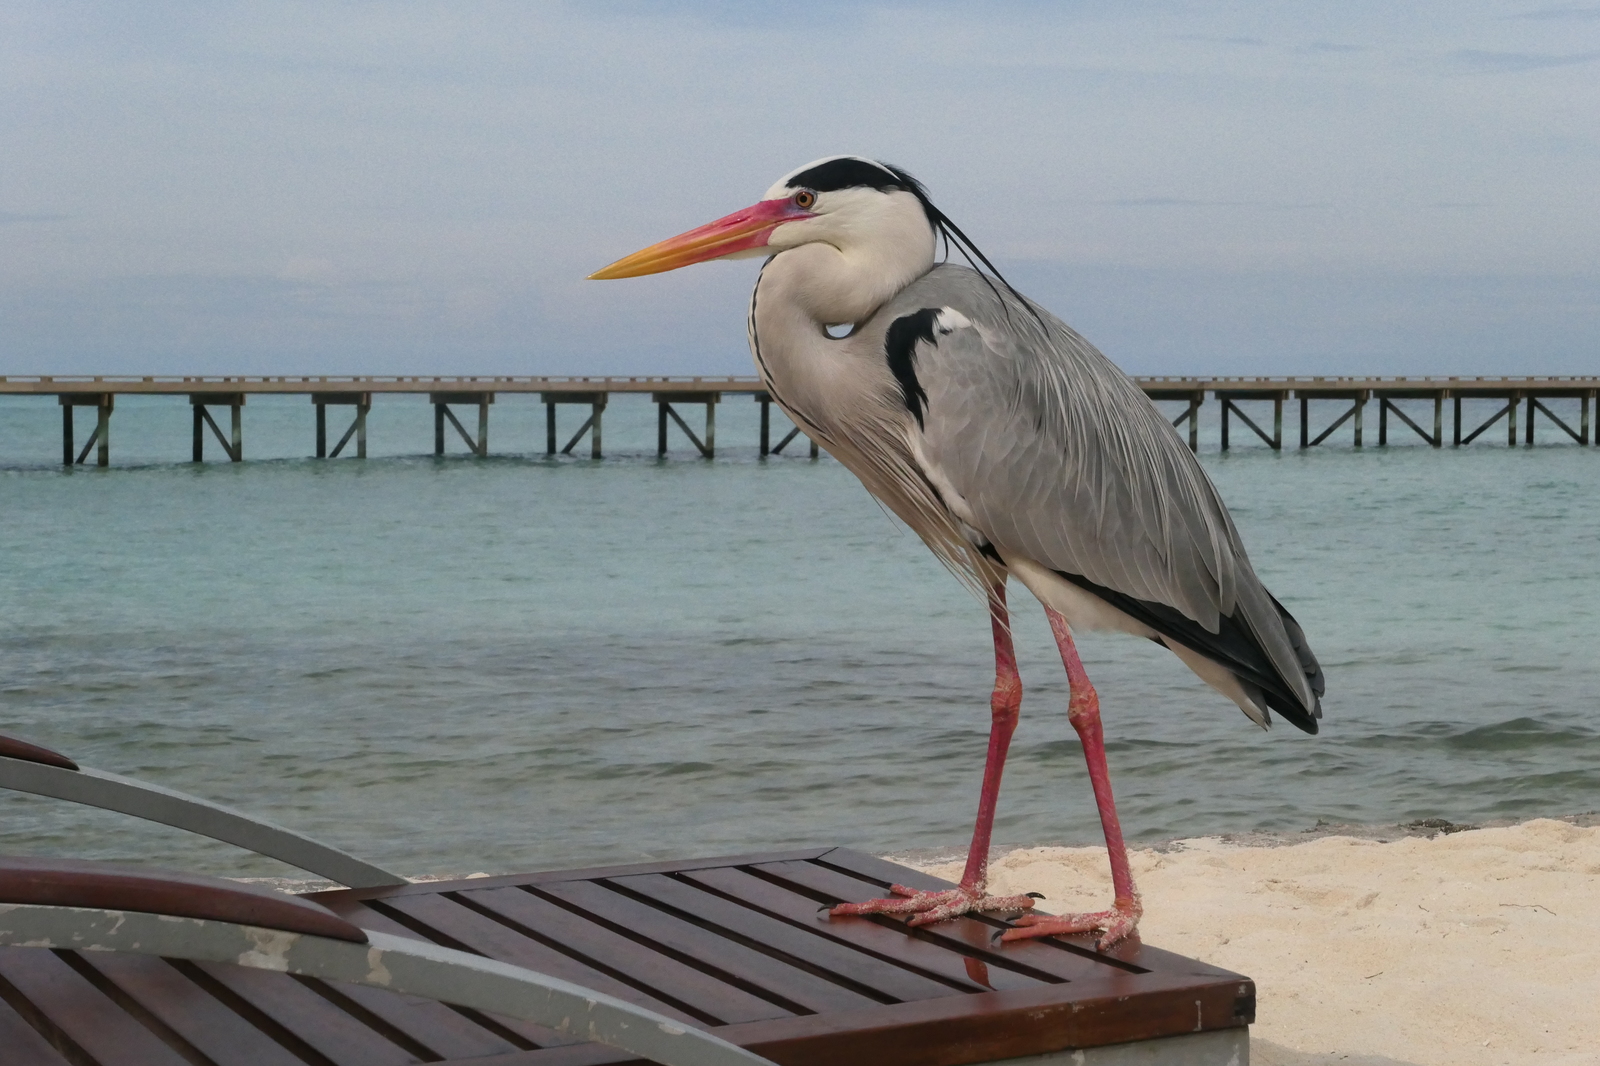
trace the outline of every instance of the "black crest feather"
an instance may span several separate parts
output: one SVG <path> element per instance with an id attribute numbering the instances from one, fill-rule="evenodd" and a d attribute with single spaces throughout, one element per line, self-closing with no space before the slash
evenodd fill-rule
<path id="1" fill-rule="evenodd" d="M 794 175 L 785 184 L 790 188 L 807 188 L 819 193 L 859 187 L 881 191 L 898 190 L 909 192 L 918 198 L 936 235 L 945 241 L 946 251 L 953 244 L 970 266 L 982 276 L 998 298 L 997 281 L 1037 319 L 1043 321 L 1033 303 L 1020 293 L 952 220 L 933 204 L 924 186 L 906 170 L 887 163 L 849 156 L 827 160 Z"/>

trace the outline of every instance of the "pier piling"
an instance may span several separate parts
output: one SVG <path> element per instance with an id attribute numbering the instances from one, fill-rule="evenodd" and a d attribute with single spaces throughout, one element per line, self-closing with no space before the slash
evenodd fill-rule
<path id="1" fill-rule="evenodd" d="M 1188 441 L 1191 451 L 1198 452 L 1199 411 L 1205 396 L 1205 389 L 1163 387 L 1146 384 L 1142 388 L 1152 401 L 1181 401 L 1187 403 L 1187 408 L 1170 422 L 1176 428 L 1188 424 Z"/>
<path id="2" fill-rule="evenodd" d="M 721 398 L 721 394 L 717 392 L 693 393 L 652 393 L 652 401 L 658 405 L 658 458 L 667 455 L 668 419 L 673 421 L 695 446 L 703 458 L 713 459 L 715 451 L 715 409 Z M 695 434 L 672 406 L 672 402 L 683 403 L 704 403 L 706 410 L 705 433 L 704 441 Z"/>
<path id="3" fill-rule="evenodd" d="M 1282 450 L 1282 438 L 1283 404 L 1288 392 L 1280 392 L 1275 394 L 1247 393 L 1220 390 L 1216 394 L 1221 406 L 1221 447 L 1224 452 L 1230 449 L 1230 417 L 1237 417 L 1265 443 L 1274 450 Z M 1240 400 L 1271 400 L 1274 410 L 1274 430 L 1270 436 L 1237 405 Z M 1190 416 L 1191 420 L 1191 448 L 1197 450 L 1198 443 L 1192 418 L 1197 405 L 1191 400 Z"/>
<path id="4" fill-rule="evenodd" d="M 1366 390 L 1342 392 L 1320 392 L 1311 396 L 1302 393 L 1300 397 L 1301 407 L 1301 448 L 1314 447 L 1321 444 L 1347 421 L 1353 420 L 1353 445 L 1357 448 L 1363 447 L 1363 410 L 1369 394 Z M 1352 400 L 1352 405 L 1315 437 L 1307 441 L 1309 433 L 1309 415 L 1308 402 L 1310 398 Z"/>
<path id="5" fill-rule="evenodd" d="M 67 466 L 82 465 L 91 450 L 97 449 L 97 465 L 103 467 L 109 466 L 109 421 L 114 405 L 114 393 L 68 393 L 58 395 L 63 414 L 63 464 Z M 81 452 L 74 453 L 74 408 L 79 406 L 94 407 L 97 413 L 96 428 L 84 445 Z"/>
<path id="6" fill-rule="evenodd" d="M 1457 397 L 1455 402 L 1456 418 L 1456 430 L 1455 441 L 1457 445 L 1468 445 L 1502 418 L 1508 418 L 1508 445 L 1514 446 L 1516 442 L 1516 411 L 1520 398 L 1514 393 L 1508 396 L 1504 394 L 1487 398 L 1506 399 L 1507 403 L 1470 433 L 1462 436 L 1462 417 L 1461 398 Z"/>
<path id="7" fill-rule="evenodd" d="M 587 432 L 591 438 L 591 459 L 603 459 L 602 444 L 602 416 L 608 400 L 608 392 L 583 392 L 547 391 L 540 395 L 546 407 L 547 448 L 545 453 L 550 457 L 557 453 L 557 404 L 588 404 L 592 413 L 560 451 L 562 455 L 570 453 Z"/>
<path id="8" fill-rule="evenodd" d="M 495 399 L 495 392 L 434 392 L 429 395 L 434 408 L 434 454 L 442 457 L 445 453 L 445 437 L 444 426 L 447 421 L 451 424 L 474 456 L 484 459 L 488 454 L 488 409 Z M 470 435 L 451 409 L 451 405 L 476 405 L 478 410 L 477 440 Z"/>
<path id="9" fill-rule="evenodd" d="M 1388 445 L 1388 418 L 1391 413 L 1408 427 L 1420 438 L 1433 447 L 1440 447 L 1442 443 L 1442 424 L 1443 396 L 1437 394 L 1430 397 L 1426 394 L 1407 391 L 1393 391 L 1380 393 L 1375 391 L 1373 395 L 1377 398 L 1379 405 L 1379 446 Z M 1432 398 L 1434 402 L 1433 429 L 1430 433 L 1409 416 L 1397 401 L 1401 399 L 1423 399 Z"/>
<path id="10" fill-rule="evenodd" d="M 760 418 L 759 449 L 760 456 L 765 458 L 773 454 L 780 454 L 785 446 L 802 432 L 797 425 L 774 447 L 770 446 L 770 411 L 772 400 L 769 392 L 756 392 L 752 398 L 761 406 Z M 816 442 L 808 437 L 810 459 L 814 460 L 819 457 L 819 448 Z"/>
<path id="11" fill-rule="evenodd" d="M 313 393 L 311 398 L 316 410 L 316 458 L 337 458 L 353 435 L 356 441 L 356 457 L 362 459 L 367 457 L 366 419 L 371 407 L 371 393 Z M 326 408 L 330 405 L 341 406 L 354 406 L 356 410 L 354 420 L 329 454 L 327 447 Z"/>
<path id="12" fill-rule="evenodd" d="M 1589 395 L 1583 394 L 1577 397 L 1580 403 L 1580 419 L 1579 428 L 1575 429 L 1559 416 L 1539 398 L 1529 395 L 1528 400 L 1526 442 L 1530 446 L 1535 443 L 1535 413 L 1542 413 L 1571 439 L 1581 445 L 1587 445 L 1589 432 Z"/>
<path id="13" fill-rule="evenodd" d="M 189 395 L 193 415 L 192 462 L 202 462 L 204 458 L 204 430 L 208 426 L 232 462 L 242 462 L 242 407 L 245 401 L 244 393 L 222 393 L 209 392 Z M 231 418 L 231 434 L 225 436 L 207 408 L 211 406 L 229 406 Z"/>

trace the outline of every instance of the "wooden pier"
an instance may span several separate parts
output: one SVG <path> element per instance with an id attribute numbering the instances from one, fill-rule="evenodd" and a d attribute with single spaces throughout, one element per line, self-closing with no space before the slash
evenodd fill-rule
<path id="1" fill-rule="evenodd" d="M 726 395 L 749 395 L 760 405 L 760 455 L 780 454 L 800 432 L 797 427 L 774 445 L 770 433 L 771 398 L 756 377 L 300 376 L 232 377 L 0 376 L 0 395 L 55 396 L 63 414 L 63 463 L 109 465 L 111 417 L 117 395 L 187 396 L 193 412 L 193 460 L 203 461 L 207 429 L 230 461 L 244 460 L 242 409 L 249 395 L 307 395 L 316 409 L 316 458 L 338 457 L 354 437 L 356 458 L 366 457 L 366 427 L 375 394 L 426 394 L 434 409 L 434 454 L 444 455 L 451 427 L 475 457 L 489 456 L 489 412 L 498 395 L 533 394 L 546 405 L 546 455 L 569 454 L 587 437 L 590 458 L 602 458 L 602 417 L 613 394 L 647 394 L 658 407 L 657 455 L 666 456 L 673 424 L 704 459 L 715 456 L 715 412 Z M 1284 448 L 1284 410 L 1291 400 L 1298 401 L 1298 447 L 1308 449 L 1337 438 L 1364 447 L 1368 405 L 1376 404 L 1378 446 L 1388 445 L 1391 415 L 1398 433 L 1410 432 L 1434 448 L 1445 445 L 1448 406 L 1452 447 L 1471 444 L 1504 419 L 1507 445 L 1534 445 L 1536 426 L 1542 423 L 1579 445 L 1600 444 L 1591 421 L 1600 391 L 1600 377 L 1137 377 L 1133 379 L 1153 401 L 1183 405 L 1173 420 L 1198 452 L 1200 412 L 1208 397 L 1219 405 L 1221 450 L 1230 450 L 1235 423 L 1275 451 Z M 354 419 L 330 452 L 326 444 L 328 406 L 354 407 Z M 562 406 L 588 407 L 588 416 L 562 445 L 557 412 Z M 81 407 L 96 411 L 95 428 L 80 449 L 76 447 L 74 411 Z M 1462 401 L 1495 401 L 1497 409 L 1479 422 L 1467 418 Z M 704 406 L 704 429 L 697 433 L 677 408 Z M 230 431 L 225 433 L 211 411 L 227 407 Z M 476 407 L 474 433 L 456 412 Z M 817 443 L 810 442 L 810 457 L 817 458 Z"/>

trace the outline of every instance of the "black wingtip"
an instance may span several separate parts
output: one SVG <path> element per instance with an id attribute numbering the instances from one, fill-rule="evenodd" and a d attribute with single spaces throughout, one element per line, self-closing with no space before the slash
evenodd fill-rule
<path id="1" fill-rule="evenodd" d="M 1264 690 L 1263 694 L 1268 707 L 1293 726 L 1310 735 L 1315 735 L 1319 733 L 1320 700 L 1316 701 L 1314 712 L 1310 713 L 1296 703 L 1292 704 L 1274 692 Z"/>

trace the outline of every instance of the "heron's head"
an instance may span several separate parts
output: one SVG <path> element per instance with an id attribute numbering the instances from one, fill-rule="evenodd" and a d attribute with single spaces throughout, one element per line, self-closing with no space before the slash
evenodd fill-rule
<path id="1" fill-rule="evenodd" d="M 589 276 L 600 281 L 658 273 L 709 260 L 766 256 L 812 244 L 829 245 L 848 256 L 863 251 L 901 262 L 917 276 L 933 264 L 936 231 L 943 217 L 933 208 L 920 184 L 906 172 L 886 164 L 855 156 L 834 156 L 808 164 L 779 179 L 756 204 L 627 256 Z"/>

